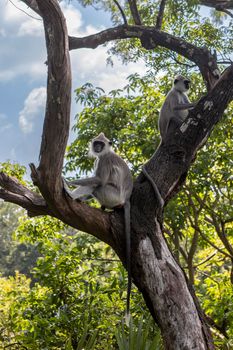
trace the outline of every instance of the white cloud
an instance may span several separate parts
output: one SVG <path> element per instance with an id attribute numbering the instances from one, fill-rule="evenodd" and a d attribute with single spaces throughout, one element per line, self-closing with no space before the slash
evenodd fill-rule
<path id="1" fill-rule="evenodd" d="M 14 79 L 24 75 L 29 76 L 33 82 L 34 80 L 40 79 L 44 76 L 45 76 L 47 69 L 46 65 L 43 63 L 43 59 L 41 57 L 41 60 L 35 61 L 26 60 L 22 62 L 18 61 L 18 65 L 16 62 L 15 66 L 11 66 L 9 69 L 7 68 L 0 70 L 0 78 L 1 82 L 5 81 L 6 82 Z M 44 60 L 46 59 L 45 55 Z"/>
<path id="2" fill-rule="evenodd" d="M 19 116 L 19 125 L 22 131 L 27 134 L 32 132 L 36 121 L 37 117 L 42 116 L 44 112 L 46 99 L 46 88 L 44 87 L 39 87 L 41 88 L 36 88 L 31 91 L 26 99 L 24 103 L 24 108 L 20 111 Z"/>
<path id="3" fill-rule="evenodd" d="M 136 72 L 142 75 L 144 74 L 146 69 L 145 65 L 143 61 L 138 61 L 137 64 L 133 63 L 129 63 L 128 65 L 123 65 L 121 61 L 117 58 L 113 59 L 114 64 L 113 67 L 109 65 L 106 65 L 106 60 L 108 56 L 106 47 L 99 47 L 94 50 L 90 49 L 84 49 L 75 51 L 71 51 L 71 59 L 73 72 L 77 72 L 77 74 L 73 74 L 74 86 L 80 85 L 80 78 L 83 82 L 81 83 L 90 82 L 94 85 L 102 87 L 106 92 L 111 91 L 111 90 L 124 87 L 127 83 L 126 78 L 131 74 Z"/>
<path id="4" fill-rule="evenodd" d="M 17 36 L 22 37 L 26 36 L 41 37 L 44 35 L 43 25 L 41 20 L 38 20 L 27 17 L 29 18 L 23 22 L 20 26 L 18 31 Z"/>
<path id="5" fill-rule="evenodd" d="M 12 23 L 21 22 L 25 15 L 22 11 L 18 10 L 21 9 L 30 11 L 22 1 L 16 1 L 15 0 L 14 5 L 10 2 L 8 1 L 4 1 L 4 4 L 2 5 L 3 9 L 2 7 L 3 18 L 8 22 L 14 22 Z"/>
<path id="6" fill-rule="evenodd" d="M 71 4 L 67 4 L 67 2 L 63 1 L 60 4 L 67 22 L 68 34 L 74 36 L 79 35 L 80 31 L 80 29 L 83 23 L 82 21 L 82 17 L 80 11 L 72 5 Z"/>

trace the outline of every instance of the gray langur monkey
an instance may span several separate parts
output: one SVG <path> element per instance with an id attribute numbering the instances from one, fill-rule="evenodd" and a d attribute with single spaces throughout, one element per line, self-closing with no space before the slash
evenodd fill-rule
<path id="1" fill-rule="evenodd" d="M 96 138 L 92 139 L 90 146 L 90 154 L 96 158 L 95 165 L 94 176 L 84 179 L 80 179 L 68 182 L 64 181 L 64 187 L 67 193 L 74 199 L 87 200 L 90 196 L 96 198 L 101 205 L 102 209 L 109 208 L 109 209 L 124 208 L 125 233 L 126 237 L 126 258 L 128 274 L 127 300 L 126 309 L 126 322 L 128 323 L 129 319 L 131 284 L 131 251 L 130 228 L 130 199 L 133 187 L 133 179 L 130 170 L 124 160 L 113 151 L 111 146 L 112 142 L 105 137 L 104 133 L 100 133 Z M 70 191 L 67 185 L 79 186 L 75 190 Z"/>
<path id="2" fill-rule="evenodd" d="M 165 141 L 171 121 L 175 123 L 175 125 L 180 126 L 185 119 L 188 115 L 188 110 L 194 107 L 196 105 L 191 102 L 185 92 L 189 90 L 190 84 L 190 80 L 181 75 L 175 77 L 173 86 L 167 95 L 161 109 L 159 116 L 159 128 L 162 140 Z"/>

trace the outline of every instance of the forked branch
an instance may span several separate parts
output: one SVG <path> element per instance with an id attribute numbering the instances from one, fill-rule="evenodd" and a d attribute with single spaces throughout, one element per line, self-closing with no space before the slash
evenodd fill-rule
<path id="1" fill-rule="evenodd" d="M 215 57 L 208 49 L 199 47 L 189 43 L 182 39 L 160 30 L 165 6 L 165 0 L 161 0 L 159 12 L 156 27 L 143 26 L 141 20 L 137 6 L 136 0 L 128 0 L 131 12 L 136 25 L 126 25 L 127 21 L 124 13 L 120 6 L 124 22 L 124 24 L 117 27 L 107 29 L 98 33 L 81 38 L 73 37 L 69 37 L 69 50 L 84 48 L 91 48 L 93 49 L 99 46 L 115 40 L 122 39 L 138 38 L 141 42 L 143 47 L 149 50 L 154 49 L 159 46 L 168 49 L 181 55 L 197 65 L 199 68 L 208 89 L 212 87 L 218 79 L 220 75 Z M 36 0 L 21 0 L 24 2 L 38 14 L 42 15 L 43 2 L 40 2 L 38 7 Z M 119 4 L 117 0 L 114 2 Z"/>
<path id="2" fill-rule="evenodd" d="M 80 38 L 74 37 L 69 37 L 69 44 L 70 50 L 82 48 L 90 48 L 94 49 L 100 45 L 119 39 L 137 38 L 141 40 L 143 47 L 149 50 L 157 47 L 158 46 L 171 50 L 181 55 L 197 65 L 198 66 L 205 81 L 208 89 L 210 89 L 216 82 L 219 79 L 220 73 L 217 66 L 216 57 L 207 49 L 198 47 L 180 38 L 165 32 L 158 30 L 154 27 L 144 26 L 128 26 L 122 25 L 117 27 L 107 29 L 95 34 Z"/>

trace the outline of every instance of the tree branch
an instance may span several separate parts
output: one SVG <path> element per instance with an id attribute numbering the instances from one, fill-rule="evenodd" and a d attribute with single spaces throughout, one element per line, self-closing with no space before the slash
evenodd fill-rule
<path id="1" fill-rule="evenodd" d="M 16 179 L 10 177 L 2 172 L 0 174 L 0 185 L 3 189 L 0 189 L 0 198 L 8 202 L 14 203 L 22 207 L 28 211 L 29 216 L 46 215 L 54 215 L 49 209 L 44 199 L 38 194 L 28 189 L 24 186 Z"/>
<path id="2" fill-rule="evenodd" d="M 69 37 L 69 44 L 70 50 L 81 48 L 91 48 L 93 49 L 101 45 L 114 40 L 119 39 L 137 38 L 141 40 L 145 49 L 152 49 L 158 46 L 171 50 L 183 56 L 193 62 L 198 66 L 209 89 L 213 86 L 219 77 L 220 73 L 218 69 L 215 56 L 206 48 L 201 48 L 189 43 L 182 39 L 161 31 L 153 27 L 141 26 L 127 26 L 123 25 L 114 28 L 110 28 L 100 32 L 83 38 Z"/>
<path id="3" fill-rule="evenodd" d="M 233 9 L 233 1 L 231 0 L 199 0 L 200 3 L 205 6 L 214 8 L 216 9 L 222 7 L 220 8 L 229 9 Z"/>
<path id="4" fill-rule="evenodd" d="M 127 25 L 128 24 L 127 21 L 125 14 L 122 8 L 117 0 L 113 0 L 116 5 L 118 8 L 122 16 L 124 24 Z"/>
<path id="5" fill-rule="evenodd" d="M 20 0 L 23 2 L 30 8 L 39 15 L 41 16 L 41 13 L 38 7 L 37 2 L 36 0 Z"/>
<path id="6" fill-rule="evenodd" d="M 232 12 L 228 11 L 230 10 L 222 9 L 217 9 L 217 8 L 215 9 L 221 11 L 225 13 L 232 18 L 233 18 L 233 16 Z"/>
<path id="7" fill-rule="evenodd" d="M 215 57 L 207 48 L 199 48 L 189 43 L 182 39 L 161 31 L 154 27 L 142 26 L 140 18 L 135 0 L 128 0 L 136 26 L 132 25 L 126 25 L 126 18 L 123 16 L 125 24 L 114 28 L 110 28 L 101 32 L 81 38 L 69 37 L 69 48 L 70 50 L 82 48 L 91 48 L 93 49 L 101 45 L 114 40 L 121 39 L 137 38 L 140 39 L 143 47 L 148 50 L 156 48 L 158 46 L 171 50 L 183 56 L 196 64 L 200 70 L 208 89 L 212 87 L 218 79 L 220 75 Z M 24 2 L 37 13 L 41 15 L 41 9 L 37 5 L 36 0 L 21 0 Z M 163 6 L 165 6 L 165 1 L 162 0 L 160 6 L 160 12 L 164 11 Z M 61 13 L 60 16 L 64 17 Z"/>
<path id="8" fill-rule="evenodd" d="M 69 132 L 71 89 L 71 75 L 69 53 L 68 38 L 66 22 L 57 0 L 44 0 L 37 3 L 39 11 L 43 19 L 44 24 L 48 59 L 47 101 L 40 154 L 40 163 L 37 169 L 31 163 L 32 178 L 35 185 L 37 185 L 52 215 L 73 227 L 92 234 L 101 240 L 111 245 L 112 239 L 110 232 L 110 218 L 111 214 L 103 212 L 78 201 L 74 201 L 69 197 L 64 194 L 61 176 L 64 155 Z M 27 0 L 28 5 L 35 7 L 36 1 L 31 1 Z"/>
<path id="9" fill-rule="evenodd" d="M 136 0 L 128 0 L 128 1 L 130 8 L 131 13 L 134 20 L 134 22 L 136 25 L 140 25 L 142 24 L 140 16 L 138 10 L 136 2 Z"/>
<path id="10" fill-rule="evenodd" d="M 161 329 L 165 344 L 167 349 L 182 349 L 190 347 L 201 349 L 213 349 L 212 339 L 204 318 L 192 289 L 186 282 L 185 275 L 176 262 L 168 248 L 162 232 L 162 227 L 158 220 L 158 202 L 145 176 L 141 174 L 135 182 L 131 202 L 132 272 L 133 279 L 142 293 L 151 312 Z M 38 186 L 49 208 L 55 216 L 71 226 L 78 228 L 94 235 L 103 241 L 111 245 L 125 265 L 126 260 L 123 212 L 104 213 L 85 204 L 72 200 L 62 192 L 61 170 L 69 129 L 70 91 L 70 72 L 68 39 L 65 21 L 56 0 L 44 0 L 37 3 L 43 18 L 45 30 L 48 55 L 48 88 L 47 105 L 41 149 L 41 158 L 38 170 L 31 164 L 32 176 L 33 180 Z M 223 75 L 208 95 L 204 97 L 190 113 L 184 123 L 168 138 L 168 142 L 161 144 L 156 153 L 147 164 L 147 170 L 157 185 L 163 198 L 167 200 L 173 194 L 184 179 L 197 151 L 208 137 L 214 125 L 218 122 L 233 94 L 233 70 L 232 65 Z M 119 39 L 119 29 L 125 38 L 138 37 L 145 43 L 144 36 L 149 39 L 148 49 L 159 45 L 178 52 L 194 62 L 199 66 L 210 87 L 216 80 L 215 59 L 207 50 L 198 48 L 180 39 L 162 32 L 150 27 L 130 26 L 121 26 L 102 32 L 105 36 L 111 34 L 110 40 Z M 100 33 L 90 37 L 76 40 L 90 44 L 93 37 L 95 48 L 97 38 L 101 42 Z"/>
<path id="11" fill-rule="evenodd" d="M 165 8 L 166 2 L 168 0 L 161 0 L 159 8 L 159 11 L 157 17 L 155 28 L 159 30 L 161 30 L 162 24 Z"/>

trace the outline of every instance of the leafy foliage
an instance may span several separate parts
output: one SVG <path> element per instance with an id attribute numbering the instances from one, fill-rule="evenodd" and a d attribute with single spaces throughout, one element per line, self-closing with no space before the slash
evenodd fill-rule
<path id="1" fill-rule="evenodd" d="M 17 273 L 15 277 L 10 279 L 11 283 L 10 287 L 3 288 L 3 303 L 0 309 L 5 316 L 0 322 L 3 332 L 2 344 L 6 345 L 13 341 L 32 349 L 83 349 L 98 349 L 115 348 L 116 342 L 114 330 L 122 318 L 125 308 L 127 275 L 120 263 L 109 247 L 86 234 L 76 233 L 64 226 L 57 220 L 49 218 L 29 219 L 21 217 L 21 224 L 15 233 L 17 238 L 36 245 L 40 253 L 36 266 L 32 272 L 34 283 L 30 288 L 30 280 Z M 133 289 L 132 307 L 131 312 L 136 321 L 141 313 L 146 315 L 150 319 L 140 295 Z M 10 305 L 11 312 L 4 305 Z M 157 329 L 151 322 L 151 329 Z M 8 283 L 6 279 L 2 278 L 3 283 Z M 20 293 L 22 288 L 25 293 Z"/>
<path id="2" fill-rule="evenodd" d="M 196 286 L 205 309 L 207 295 L 203 288 L 205 278 L 212 280 L 212 274 L 222 272 L 228 281 L 232 280 L 232 248 L 233 244 L 232 235 L 232 175 L 232 103 L 226 112 L 223 120 L 214 131 L 207 143 L 200 152 L 190 172 L 183 191 L 168 204 L 165 213 L 165 231 L 176 256 L 187 272 L 190 280 Z M 67 169 L 72 170 L 78 167 L 79 171 L 91 170 L 91 164 L 86 157 L 86 145 L 90 139 L 101 131 L 105 132 L 113 141 L 121 155 L 129 161 L 132 171 L 136 174 L 141 164 L 151 156 L 154 147 L 151 143 L 152 137 L 158 145 L 159 140 L 156 130 L 156 121 L 163 97 L 162 92 L 166 93 L 169 88 L 164 81 L 158 82 L 158 91 L 149 78 L 141 79 L 137 74 L 129 77 L 129 84 L 121 91 L 111 91 L 108 96 L 100 89 L 95 90 L 93 86 L 88 85 L 92 90 L 91 94 L 85 93 L 86 85 L 77 90 L 77 99 L 86 106 L 77 117 L 77 123 L 74 128 L 81 133 L 68 149 L 68 157 Z M 208 304 L 213 306 L 205 310 L 219 326 L 223 321 L 223 317 L 215 316 L 216 302 L 218 298 L 214 300 L 208 299 Z M 192 74 L 195 88 L 191 97 L 192 101 L 199 98 L 202 85 L 197 76 Z M 224 326 L 223 333 L 231 334 L 231 312 L 226 312 L 224 316 Z M 229 295 L 224 280 L 221 284 L 221 295 Z"/>

